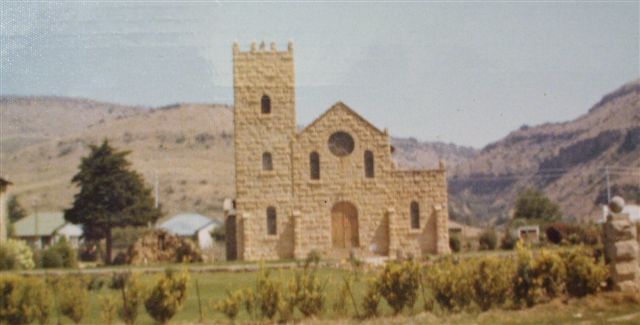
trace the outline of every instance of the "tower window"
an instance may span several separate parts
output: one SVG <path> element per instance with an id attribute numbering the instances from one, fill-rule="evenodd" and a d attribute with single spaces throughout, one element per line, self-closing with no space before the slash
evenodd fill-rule
<path id="1" fill-rule="evenodd" d="M 374 157 L 372 152 L 368 150 L 364 153 L 365 172 L 365 176 L 368 178 L 373 178 L 374 176 Z"/>
<path id="2" fill-rule="evenodd" d="M 271 112 L 271 101 L 269 97 L 266 94 L 262 96 L 261 101 L 261 110 L 262 114 L 270 114 Z"/>
<path id="3" fill-rule="evenodd" d="M 420 218 L 419 205 L 416 201 L 412 201 L 410 205 L 411 217 L 411 228 L 414 229 L 419 229 L 420 227 Z"/>
<path id="4" fill-rule="evenodd" d="M 272 156 L 271 153 L 267 152 L 264 152 L 262 156 L 262 166 L 263 170 L 268 171 L 273 170 Z"/>
<path id="5" fill-rule="evenodd" d="M 267 233 L 270 235 L 276 235 L 277 233 L 277 218 L 276 211 L 275 207 L 269 207 L 266 209 L 267 221 Z"/>
<path id="6" fill-rule="evenodd" d="M 314 152 L 310 153 L 310 178 L 316 180 L 320 179 L 320 162 L 319 155 L 318 153 L 314 151 Z"/>

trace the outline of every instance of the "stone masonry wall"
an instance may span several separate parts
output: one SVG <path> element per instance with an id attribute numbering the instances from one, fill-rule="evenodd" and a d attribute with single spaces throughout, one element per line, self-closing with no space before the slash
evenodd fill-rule
<path id="1" fill-rule="evenodd" d="M 291 209 L 291 151 L 290 144 L 295 132 L 295 86 L 293 52 L 291 44 L 286 51 L 278 51 L 273 43 L 268 50 L 263 44 L 259 47 L 253 44 L 249 52 L 242 52 L 236 44 L 233 49 L 234 71 L 234 89 L 235 111 L 234 116 L 235 138 L 236 186 L 236 205 L 241 225 L 238 236 L 246 241 L 240 248 L 240 257 L 246 260 L 288 258 L 293 255 L 293 242 L 290 219 Z M 266 209 L 271 206 L 276 209 L 277 219 L 277 235 L 266 235 Z M 262 156 L 265 151 L 272 154 L 273 170 L 267 171 L 262 170 Z M 263 95 L 269 96 L 271 103 L 271 114 L 261 113 L 261 99 Z"/>
<path id="2" fill-rule="evenodd" d="M 379 255 L 396 257 L 412 255 L 419 258 L 425 254 L 448 253 L 447 209 L 446 178 L 444 167 L 427 171 L 397 171 L 392 159 L 389 137 L 386 131 L 380 131 L 344 104 L 337 103 L 300 133 L 296 133 L 293 50 L 290 43 L 287 51 L 279 53 L 273 44 L 270 50 L 252 45 L 251 51 L 243 52 L 234 45 L 235 136 L 237 233 L 239 258 L 247 260 L 294 258 L 304 258 L 310 251 L 315 250 L 326 256 L 344 256 L 345 250 L 332 247 L 332 211 L 339 202 L 349 202 L 357 211 L 357 236 L 360 244 L 352 251 L 360 256 Z M 329 150 L 328 138 L 337 131 L 347 132 L 354 139 L 354 149 L 349 155 L 338 157 Z M 277 208 L 277 235 L 268 235 L 266 210 L 269 206 Z M 313 150 L 320 156 L 320 180 L 311 180 L 309 156 Z M 420 209 L 420 229 L 411 229 L 410 206 L 412 201 L 417 201 Z M 364 155 L 366 150 L 372 151 L 374 159 L 374 178 L 366 178 Z M 262 155 L 266 150 L 273 156 L 273 171 L 262 171 Z M 260 99 L 266 93 L 271 99 L 271 114 L 261 114 Z"/>

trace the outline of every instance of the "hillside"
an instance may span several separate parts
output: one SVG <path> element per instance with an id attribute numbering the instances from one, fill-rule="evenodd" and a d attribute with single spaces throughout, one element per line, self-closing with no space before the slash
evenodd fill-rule
<path id="1" fill-rule="evenodd" d="M 97 143 L 106 138 L 119 149 L 132 151 L 130 157 L 134 168 L 142 174 L 149 185 L 153 186 L 156 173 L 159 181 L 160 202 L 168 215 L 180 212 L 196 212 L 220 217 L 222 198 L 233 196 L 233 112 L 230 106 L 205 104 L 179 104 L 153 109 L 96 102 L 88 100 L 52 97 L 0 97 L 2 120 L 0 174 L 8 177 L 16 184 L 13 191 L 28 210 L 58 210 L 69 206 L 76 191 L 69 183 L 82 157 L 88 153 L 88 145 Z M 621 193 L 630 201 L 639 195 L 640 175 L 638 169 L 640 165 L 640 81 L 634 81 L 606 95 L 584 115 L 572 121 L 522 127 L 479 151 L 451 144 L 423 142 L 413 139 L 391 138 L 395 149 L 394 158 L 400 167 L 408 169 L 435 167 L 440 159 L 445 159 L 448 167 L 451 215 L 455 219 L 478 225 L 504 222 L 508 217 L 517 193 L 527 187 L 540 187 L 553 199 L 559 202 L 568 218 L 591 221 L 600 213 L 596 203 L 605 201 L 604 166 L 611 166 L 610 177 L 614 194 Z"/>
<path id="2" fill-rule="evenodd" d="M 84 100 L 60 98 L 34 98 L 13 98 L 12 105 L 2 105 L 3 121 L 6 115 L 12 119 L 12 127 L 6 132 L 16 139 L 34 138 L 38 141 L 15 141 L 10 148 L 3 148 L 0 174 L 7 176 L 16 184 L 12 191 L 28 210 L 59 210 L 69 206 L 77 189 L 70 185 L 70 180 L 76 171 L 82 157 L 89 152 L 88 145 L 97 143 L 106 138 L 118 149 L 132 151 L 130 157 L 134 168 L 142 174 L 149 185 L 153 186 L 156 172 L 159 180 L 159 197 L 164 211 L 169 215 L 180 212 L 198 212 L 206 215 L 220 217 L 223 198 L 233 196 L 234 189 L 233 158 L 233 112 L 231 107 L 219 105 L 179 104 L 153 109 L 136 108 L 100 103 L 89 109 L 80 105 Z M 453 164 L 462 162 L 473 154 L 475 150 L 442 143 L 421 143 L 414 139 L 393 139 L 399 166 L 409 168 L 420 166 L 436 166 L 440 157 L 446 157 Z M 58 127 L 48 126 L 47 121 L 55 118 Z"/>
<path id="3" fill-rule="evenodd" d="M 638 201 L 640 178 L 639 171 L 640 165 L 640 81 L 634 81 L 605 96 L 584 115 L 572 121 L 561 123 L 549 123 L 534 127 L 523 126 L 502 139 L 483 148 L 474 159 L 460 165 L 453 170 L 449 182 L 449 189 L 453 210 L 462 220 L 496 222 L 506 218 L 518 192 L 527 187 L 537 187 L 543 189 L 550 197 L 559 202 L 568 218 L 587 221 L 595 219 L 600 213 L 596 202 L 603 202 L 606 197 L 605 166 L 611 166 L 610 178 L 615 192 L 622 194 L 630 201 Z"/>

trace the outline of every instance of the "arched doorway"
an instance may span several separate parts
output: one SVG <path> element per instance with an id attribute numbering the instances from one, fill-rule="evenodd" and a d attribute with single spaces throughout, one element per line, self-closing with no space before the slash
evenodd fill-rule
<path id="1" fill-rule="evenodd" d="M 352 204 L 348 202 L 339 202 L 334 205 L 331 212 L 332 218 L 332 242 L 333 248 L 344 248 L 349 249 L 359 246 L 358 223 L 358 215 L 356 207 Z"/>

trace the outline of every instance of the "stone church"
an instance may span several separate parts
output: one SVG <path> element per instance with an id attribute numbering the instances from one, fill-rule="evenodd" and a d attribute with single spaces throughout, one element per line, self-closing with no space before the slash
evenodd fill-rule
<path id="1" fill-rule="evenodd" d="M 249 51 L 241 51 L 236 43 L 233 48 L 236 199 L 224 202 L 227 234 L 227 258 L 232 259 L 257 260 L 305 258 L 309 252 L 316 251 L 326 257 L 359 256 L 421 257 L 427 254 L 449 253 L 446 173 L 444 163 L 434 170 L 398 170 L 392 158 L 392 148 L 387 130 L 380 130 L 342 102 L 338 102 L 301 131 L 296 128 L 295 83 L 293 48 L 290 42 L 286 51 L 279 51 L 274 43 L 267 49 L 254 43 Z"/>

